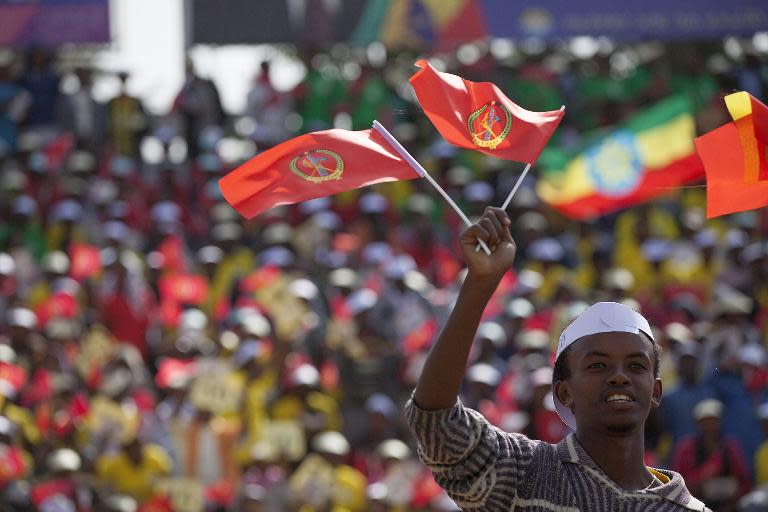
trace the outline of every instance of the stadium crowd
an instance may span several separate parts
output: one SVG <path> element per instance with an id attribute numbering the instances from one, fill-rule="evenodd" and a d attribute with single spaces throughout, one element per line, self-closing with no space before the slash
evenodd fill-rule
<path id="1" fill-rule="evenodd" d="M 457 510 L 419 461 L 401 415 L 429 347 L 455 297 L 463 271 L 456 242 L 461 220 L 421 181 L 398 182 L 277 208 L 246 222 L 221 197 L 216 180 L 250 156 L 296 134 L 338 126 L 365 130 L 375 118 L 386 124 L 472 217 L 502 202 L 517 177 L 516 165 L 452 147 L 440 139 L 407 90 L 412 55 L 392 57 L 389 63 L 361 64 L 352 72 L 328 53 L 306 57 L 307 76 L 293 92 L 276 91 L 266 62 L 253 80 L 243 112 L 225 114 L 214 82 L 198 74 L 190 61 L 185 82 L 167 115 L 149 115 L 127 88 L 131 77 L 120 73 L 121 92 L 105 104 L 92 97 L 93 69 L 62 70 L 53 55 L 39 48 L 23 53 L 5 53 L 0 68 L 0 511 L 392 511 Z M 567 431 L 554 411 L 551 392 L 553 348 L 564 325 L 595 300 L 617 300 L 633 306 L 649 319 L 663 348 L 662 372 L 665 394 L 647 429 L 647 463 L 680 471 L 692 492 L 716 511 L 767 510 L 768 471 L 768 210 L 752 211 L 706 221 L 704 186 L 687 187 L 651 202 L 583 223 L 565 218 L 536 198 L 534 170 L 509 207 L 519 257 L 489 306 L 478 334 L 461 399 L 501 428 L 551 442 L 559 441 Z M 717 47 L 670 45 L 659 54 L 609 52 L 581 60 L 554 49 L 521 57 L 514 65 L 484 58 L 469 68 L 449 62 L 449 70 L 468 78 L 496 81 L 514 101 L 531 110 L 569 109 L 551 145 L 575 147 L 589 131 L 614 125 L 635 110 L 676 92 L 694 99 L 700 134 L 727 121 L 722 95 L 740 89 L 765 100 L 768 89 L 768 65 L 755 54 L 729 60 Z"/>

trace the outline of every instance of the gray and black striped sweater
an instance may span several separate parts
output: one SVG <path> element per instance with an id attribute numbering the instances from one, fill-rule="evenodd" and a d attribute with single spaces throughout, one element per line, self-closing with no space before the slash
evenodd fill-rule
<path id="1" fill-rule="evenodd" d="M 530 439 L 520 434 L 507 433 L 490 424 L 480 413 L 464 406 L 458 401 L 453 408 L 435 411 L 424 411 L 411 400 L 406 404 L 406 414 L 409 424 L 417 439 L 419 456 L 432 471 L 437 481 L 462 510 L 548 512 L 606 511 L 617 512 L 680 512 L 687 511 L 710 512 L 702 502 L 690 495 L 681 476 L 673 471 L 652 469 L 660 483 L 646 491 L 627 491 L 615 484 L 591 459 L 572 434 L 556 445 Z"/>

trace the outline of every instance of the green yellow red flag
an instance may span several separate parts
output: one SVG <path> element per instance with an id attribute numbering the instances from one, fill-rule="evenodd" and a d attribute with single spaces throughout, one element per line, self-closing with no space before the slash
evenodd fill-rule
<path id="1" fill-rule="evenodd" d="M 694 150 L 695 128 L 692 105 L 686 96 L 675 96 L 666 99 L 634 115 L 620 125 L 589 138 L 586 144 L 574 151 L 557 148 L 547 149 L 539 159 L 540 176 L 537 186 L 537 191 L 542 200 L 566 215 L 578 219 L 592 218 L 651 199 L 688 183 L 704 178 L 704 170 Z"/>

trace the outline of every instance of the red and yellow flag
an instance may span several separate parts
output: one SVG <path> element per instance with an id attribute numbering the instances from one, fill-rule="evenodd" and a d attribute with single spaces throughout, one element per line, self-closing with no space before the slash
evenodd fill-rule
<path id="1" fill-rule="evenodd" d="M 414 74 L 410 80 L 422 108 L 436 128 L 447 141 L 454 145 L 479 151 L 498 158 L 528 163 L 535 162 L 562 119 L 565 111 L 534 112 L 526 110 L 513 102 L 495 85 L 489 82 L 473 82 L 452 74 L 437 71 L 426 61 L 420 60 L 415 63 L 421 69 Z"/>
<path id="2" fill-rule="evenodd" d="M 742 91 L 725 96 L 725 102 L 738 133 L 743 154 L 744 172 L 744 181 L 748 183 L 759 181 L 768 180 L 768 107 L 748 93 Z"/>
<path id="3" fill-rule="evenodd" d="M 758 208 L 768 205 L 768 180 L 746 182 L 745 177 L 749 170 L 748 150 L 744 150 L 742 133 L 737 124 L 731 122 L 695 139 L 696 149 L 705 167 L 707 186 L 707 218 Z"/>
<path id="4" fill-rule="evenodd" d="M 390 144 L 375 130 L 350 131 L 338 129 L 332 129 L 299 136 L 266 151 L 247 162 L 218 181 L 224 197 L 230 205 L 248 219 L 274 206 L 295 203 L 383 182 L 420 178 L 419 174 L 410 167 Z"/>

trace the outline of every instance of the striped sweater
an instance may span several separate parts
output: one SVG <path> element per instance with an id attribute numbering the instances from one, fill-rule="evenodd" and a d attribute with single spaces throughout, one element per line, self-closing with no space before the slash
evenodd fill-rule
<path id="1" fill-rule="evenodd" d="M 690 495 L 681 476 L 673 471 L 651 469 L 658 483 L 645 491 L 627 491 L 615 484 L 591 459 L 572 433 L 556 445 L 530 439 L 520 434 L 506 433 L 492 425 L 478 412 L 463 406 L 459 400 L 453 408 L 435 411 L 423 410 L 411 400 L 406 405 L 406 417 L 417 439 L 419 456 L 432 471 L 437 481 L 463 510 L 576 512 L 581 511 L 650 512 L 711 512 L 702 502 Z"/>

